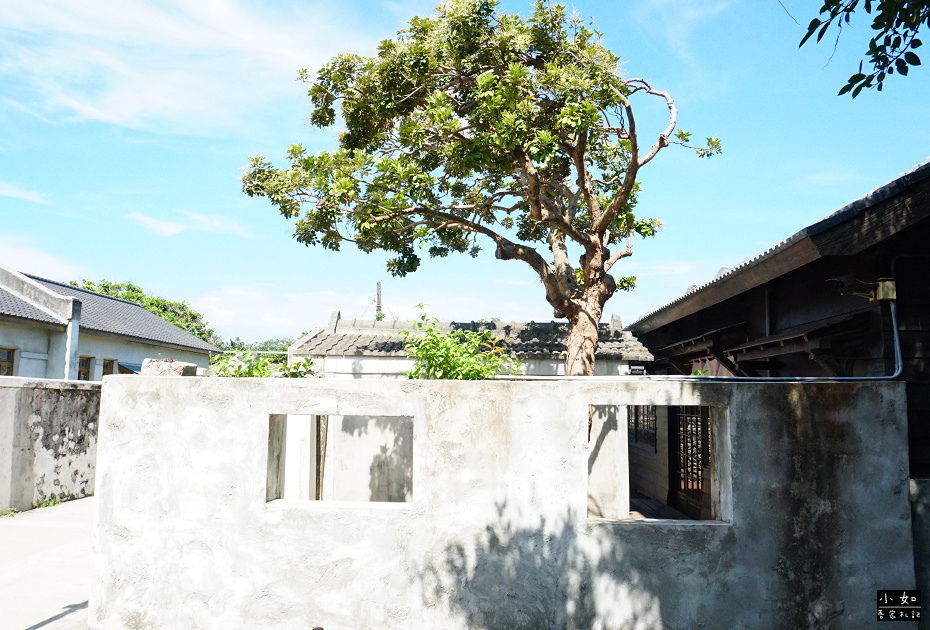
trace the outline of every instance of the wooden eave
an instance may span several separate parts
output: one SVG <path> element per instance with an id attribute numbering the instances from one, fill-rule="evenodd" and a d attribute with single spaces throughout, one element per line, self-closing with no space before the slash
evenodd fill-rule
<path id="1" fill-rule="evenodd" d="M 803 229 L 770 250 L 744 263 L 731 271 L 633 323 L 626 328 L 638 335 L 642 335 L 738 295 L 806 265 L 824 256 L 848 256 L 857 254 L 930 216 L 930 162 L 919 167 L 818 222 Z"/>
<path id="2" fill-rule="evenodd" d="M 868 315 L 870 308 L 853 314 L 847 314 L 807 324 L 767 337 L 754 340 L 726 350 L 725 353 L 738 362 L 764 359 L 799 352 L 809 352 L 815 349 L 828 348 L 832 337 L 856 332 L 868 327 Z"/>

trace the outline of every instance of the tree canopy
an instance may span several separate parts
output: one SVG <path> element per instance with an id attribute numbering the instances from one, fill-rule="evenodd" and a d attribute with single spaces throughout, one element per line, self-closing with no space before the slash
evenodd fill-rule
<path id="1" fill-rule="evenodd" d="M 801 47 L 816 33 L 816 41 L 820 42 L 831 27 L 836 27 L 838 41 L 844 26 L 850 24 L 853 14 L 862 7 L 867 14 L 873 15 L 872 28 L 874 35 L 871 39 L 866 54 L 871 65 L 871 72 L 864 72 L 860 61 L 858 72 L 852 75 L 841 89 L 839 95 L 850 93 L 854 99 L 863 89 L 875 87 L 880 92 L 886 78 L 896 73 L 907 77 L 910 67 L 922 65 L 920 59 L 914 51 L 923 44 L 917 36 L 922 27 L 930 27 L 930 3 L 926 0 L 863 0 L 824 0 L 818 17 L 810 22 L 807 33 L 800 42 Z"/>
<path id="2" fill-rule="evenodd" d="M 195 311 L 185 302 L 170 301 L 163 298 L 148 295 L 138 286 L 131 283 L 116 283 L 106 280 L 94 281 L 83 279 L 79 282 L 73 281 L 69 282 L 73 286 L 136 303 L 147 310 L 209 343 L 217 345 L 222 342 L 200 313 Z"/>
<path id="3" fill-rule="evenodd" d="M 434 258 L 461 252 L 476 257 L 484 244 L 492 244 L 498 259 L 524 261 L 539 275 L 555 317 L 570 320 L 567 374 L 591 374 L 602 306 L 619 289 L 632 289 L 635 277 L 613 278 L 608 272 L 633 252 L 633 238 L 651 236 L 660 228 L 660 220 L 635 216 L 638 171 L 671 143 L 686 144 L 691 135 L 677 129 L 677 109 L 671 96 L 642 79 L 622 75 L 618 57 L 602 44 L 601 33 L 556 5 L 537 2 L 530 18 L 497 12 L 495 0 L 449 0 L 427 18 L 415 17 L 395 39 L 381 42 L 377 56 L 338 55 L 312 78 L 304 69 L 298 76 L 310 84 L 311 123 L 322 128 L 344 123 L 337 150 L 309 154 L 298 144 L 288 152 L 289 168 L 280 169 L 260 155 L 253 158 L 242 182 L 246 194 L 268 198 L 284 216 L 295 220 L 294 237 L 301 243 L 337 250 L 347 241 L 364 251 L 389 251 L 388 271 L 400 277 L 417 270 L 425 253 Z M 642 97 L 655 97 L 668 111 L 668 124 L 642 145 L 631 103 Z M 711 137 L 697 155 L 710 156 L 720 151 L 719 140 Z"/>

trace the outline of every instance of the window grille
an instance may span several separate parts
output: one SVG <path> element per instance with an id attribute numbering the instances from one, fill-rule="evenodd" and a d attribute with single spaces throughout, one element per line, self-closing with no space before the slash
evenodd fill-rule
<path id="1" fill-rule="evenodd" d="M 111 359 L 109 360 L 103 360 L 103 370 L 102 372 L 104 376 L 114 374 L 114 367 L 115 361 Z"/>
<path id="2" fill-rule="evenodd" d="M 628 406 L 628 433 L 630 441 L 634 443 L 650 446 L 655 450 L 657 446 L 656 427 L 656 406 L 636 405 L 634 406 Z"/>
<path id="3" fill-rule="evenodd" d="M 679 429 L 678 433 L 679 445 L 679 490 L 684 497 L 699 505 L 703 498 L 704 491 L 703 484 L 703 468 L 709 466 L 709 408 L 697 406 L 683 406 L 678 408 Z"/>

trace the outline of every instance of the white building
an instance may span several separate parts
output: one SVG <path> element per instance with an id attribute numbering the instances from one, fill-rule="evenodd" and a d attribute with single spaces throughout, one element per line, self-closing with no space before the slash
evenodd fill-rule
<path id="1" fill-rule="evenodd" d="M 399 333 L 403 330 L 417 332 L 415 322 L 362 320 L 342 320 L 339 311 L 333 313 L 328 326 L 310 332 L 288 348 L 288 362 L 310 357 L 314 360 L 315 371 L 325 377 L 338 378 L 403 378 L 412 365 L 404 349 L 405 340 Z M 439 329 L 445 331 L 456 329 L 477 330 L 490 330 L 494 338 L 499 340 L 511 355 L 522 360 L 524 375 L 564 375 L 568 324 L 556 322 L 541 323 L 531 322 L 453 322 L 439 324 Z M 596 352 L 595 375 L 621 375 L 630 373 L 631 367 L 654 361 L 652 355 L 630 332 L 623 331 L 619 316 L 614 316 L 609 323 L 599 325 L 599 340 Z"/>
<path id="2" fill-rule="evenodd" d="M 0 265 L 0 376 L 12 376 L 80 380 L 100 380 L 107 374 L 138 372 L 144 358 L 174 359 L 208 367 L 210 352 L 219 352 L 218 348 L 151 313 L 138 304 L 17 272 Z"/>

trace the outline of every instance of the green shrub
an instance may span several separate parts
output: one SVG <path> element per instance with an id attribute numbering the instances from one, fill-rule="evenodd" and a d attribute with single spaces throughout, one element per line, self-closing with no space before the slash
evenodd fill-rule
<path id="1" fill-rule="evenodd" d="M 270 359 L 244 351 L 218 355 L 214 357 L 211 363 L 211 369 L 214 375 L 220 377 L 270 377 L 275 370 Z"/>
<path id="2" fill-rule="evenodd" d="M 233 353 L 228 353 L 215 356 L 210 364 L 214 376 L 223 377 L 279 377 L 298 378 L 313 376 L 313 361 L 309 357 L 292 365 L 280 364 L 274 362 L 269 358 L 246 351 L 240 351 Z"/>
<path id="3" fill-rule="evenodd" d="M 303 378 L 312 376 L 314 374 L 313 365 L 313 360 L 309 357 L 292 364 L 286 364 L 281 367 L 275 375 L 287 378 Z"/>
<path id="4" fill-rule="evenodd" d="M 431 317 L 424 311 L 414 323 L 420 334 L 404 330 L 399 333 L 406 339 L 405 349 L 409 357 L 414 360 L 414 366 L 405 374 L 412 379 L 438 379 L 481 380 L 500 374 L 522 374 L 522 366 L 520 360 L 510 357 L 498 339 L 493 339 L 490 331 L 478 331 L 456 330 L 444 333 L 438 329 L 438 320 Z"/>

